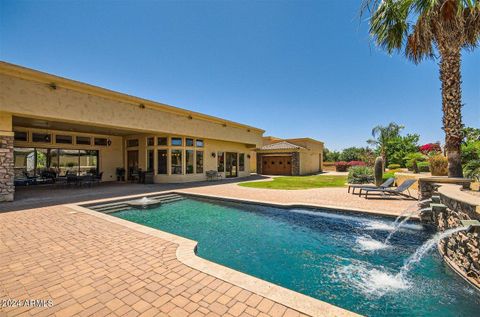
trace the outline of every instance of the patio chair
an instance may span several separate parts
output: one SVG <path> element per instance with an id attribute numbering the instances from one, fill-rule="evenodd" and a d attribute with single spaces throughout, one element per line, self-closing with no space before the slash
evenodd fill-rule
<path id="1" fill-rule="evenodd" d="M 212 181 L 221 179 L 222 177 L 222 175 L 215 170 L 208 170 L 210 171 L 206 171 L 206 175 L 207 179 L 208 180 Z"/>
<path id="2" fill-rule="evenodd" d="M 94 182 L 97 184 L 101 182 L 103 174 L 103 172 L 98 173 L 100 174 L 95 175 Z"/>
<path id="3" fill-rule="evenodd" d="M 360 189 L 365 188 L 369 189 L 370 188 L 387 188 L 392 186 L 395 180 L 394 178 L 388 178 L 385 182 L 378 186 L 371 185 L 365 184 L 349 184 L 348 189 L 348 193 L 350 193 L 350 189 L 352 189 L 352 194 L 355 194 L 355 189 Z"/>
<path id="4" fill-rule="evenodd" d="M 406 179 L 401 185 L 396 188 L 392 189 L 386 188 L 364 188 L 360 189 L 360 197 L 362 194 L 362 192 L 365 192 L 365 198 L 368 198 L 368 194 L 371 193 L 376 193 L 374 192 L 380 193 L 382 197 L 387 197 L 385 196 L 393 195 L 404 196 L 404 197 L 416 199 L 416 198 L 411 195 L 409 189 L 417 180 L 418 179 Z M 407 190 L 408 194 L 403 193 Z"/>
<path id="5" fill-rule="evenodd" d="M 66 185 L 77 185 L 79 182 L 79 180 L 76 174 L 72 174 L 67 172 L 66 177 Z"/>
<path id="6" fill-rule="evenodd" d="M 78 185 L 81 186 L 86 186 L 90 187 L 95 181 L 95 176 L 91 174 L 87 174 L 78 177 Z"/>

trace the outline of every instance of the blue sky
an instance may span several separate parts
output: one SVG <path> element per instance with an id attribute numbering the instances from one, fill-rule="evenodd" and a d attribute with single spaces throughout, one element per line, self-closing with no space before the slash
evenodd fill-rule
<path id="1" fill-rule="evenodd" d="M 437 61 L 428 61 L 416 66 L 400 55 L 390 56 L 374 47 L 368 35 L 367 24 L 359 20 L 359 1 L 161 1 L 0 1 L 0 59 L 6 61 L 145 98 L 263 128 L 267 135 L 282 137 L 311 137 L 324 141 L 329 149 L 339 149 L 350 146 L 365 146 L 373 126 L 394 121 L 406 126 L 405 132 L 421 134 L 421 143 L 443 141 L 440 85 Z M 464 52 L 462 68 L 463 113 L 465 125 L 480 127 L 480 49 L 474 52 Z"/>

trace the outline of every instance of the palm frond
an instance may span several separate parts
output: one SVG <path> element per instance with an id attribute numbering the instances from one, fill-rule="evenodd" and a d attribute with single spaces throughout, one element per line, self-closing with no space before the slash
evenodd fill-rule
<path id="1" fill-rule="evenodd" d="M 463 13 L 464 15 L 464 33 L 465 39 L 464 48 L 468 48 L 472 49 L 476 47 L 480 39 L 480 1 L 476 1 L 476 6 L 471 6 L 465 9 Z M 471 0 L 469 1 L 473 1 L 475 0 Z"/>
<path id="2" fill-rule="evenodd" d="M 432 27 L 430 23 L 430 19 L 428 15 L 418 17 L 417 22 L 413 28 L 413 32 L 408 36 L 407 42 L 405 46 L 405 55 L 410 59 L 417 64 L 424 59 L 434 57 L 434 50 L 433 45 L 434 39 L 434 35 L 432 31 Z"/>
<path id="3" fill-rule="evenodd" d="M 375 40 L 376 44 L 384 49 L 390 54 L 401 49 L 408 35 L 409 26 L 407 22 L 410 7 L 403 4 L 404 1 L 386 0 L 381 2 L 376 10 L 372 15 L 370 19 L 370 33 Z"/>

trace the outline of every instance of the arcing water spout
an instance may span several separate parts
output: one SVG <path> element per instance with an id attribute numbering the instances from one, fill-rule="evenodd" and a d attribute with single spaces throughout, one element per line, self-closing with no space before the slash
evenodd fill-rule
<path id="1" fill-rule="evenodd" d="M 416 210 L 412 208 L 418 204 L 415 203 L 409 207 L 404 210 L 395 220 L 393 224 L 394 228 L 392 232 L 388 235 L 384 242 L 385 244 L 389 244 L 388 243 L 391 238 L 413 215 L 416 211 Z M 400 220 L 403 216 L 405 218 L 404 219 L 400 221 Z"/>
<path id="2" fill-rule="evenodd" d="M 411 210 L 409 214 L 407 214 L 405 218 L 397 224 L 395 226 L 394 230 L 391 232 L 389 234 L 383 243 L 388 244 L 391 238 L 406 222 L 414 215 L 415 211 L 416 210 Z"/>
<path id="3" fill-rule="evenodd" d="M 431 239 L 428 240 L 421 246 L 415 251 L 415 253 L 410 256 L 401 269 L 399 274 L 404 275 L 408 273 L 416 263 L 420 262 L 427 252 L 437 243 L 441 240 L 451 235 L 460 231 L 468 230 L 468 227 L 456 227 L 458 228 L 449 229 L 443 232 L 436 233 Z"/>

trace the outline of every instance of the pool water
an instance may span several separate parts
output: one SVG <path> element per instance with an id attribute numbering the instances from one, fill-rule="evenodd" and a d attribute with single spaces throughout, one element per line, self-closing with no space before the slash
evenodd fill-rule
<path id="1" fill-rule="evenodd" d="M 474 289 L 450 270 L 442 261 L 436 250 L 431 251 L 404 276 L 398 274 L 405 262 L 416 249 L 432 236 L 432 231 L 418 224 L 410 224 L 393 235 L 388 245 L 382 243 L 391 231 L 393 220 L 381 217 L 298 209 L 289 210 L 264 206 L 187 198 L 152 209 L 140 210 L 132 209 L 113 213 L 114 216 L 198 241 L 198 256 L 349 310 L 369 316 L 480 316 L 480 296 Z"/>

